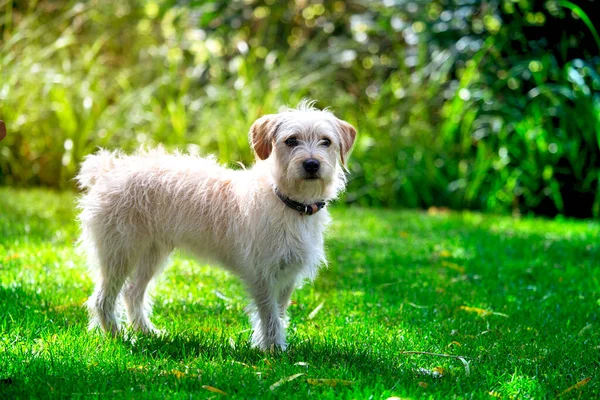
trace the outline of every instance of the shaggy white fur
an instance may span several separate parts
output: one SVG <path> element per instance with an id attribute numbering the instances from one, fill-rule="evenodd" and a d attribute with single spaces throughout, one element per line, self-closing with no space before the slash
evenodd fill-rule
<path id="1" fill-rule="evenodd" d="M 168 256 L 176 246 L 205 259 L 212 260 L 241 278 L 253 300 L 251 315 L 253 344 L 264 350 L 286 347 L 285 333 L 286 313 L 293 288 L 304 279 L 314 279 L 320 266 L 325 264 L 323 235 L 330 218 L 326 208 L 313 215 L 303 215 L 286 206 L 274 192 L 275 187 L 288 198 L 307 204 L 334 199 L 345 186 L 342 164 L 354 141 L 356 133 L 353 127 L 328 112 L 314 109 L 310 103 L 304 103 L 297 109 L 262 117 L 253 124 L 250 131 L 250 140 L 259 160 L 251 169 L 235 171 L 220 166 L 212 159 L 177 153 L 170 154 L 162 149 L 142 150 L 131 156 L 103 150 L 86 158 L 77 177 L 80 187 L 86 189 L 79 202 L 82 231 L 80 243 L 89 256 L 97 287 L 87 303 L 91 316 L 90 328 L 97 326 L 116 336 L 120 329 L 116 308 L 120 296 L 124 299 L 128 318 L 133 328 L 145 332 L 156 331 L 149 319 L 151 305 L 147 290 L 148 284 L 161 270 Z M 312 169 L 306 166 L 306 160 L 312 160 Z M 314 160 L 318 161 L 318 170 L 314 172 Z"/>

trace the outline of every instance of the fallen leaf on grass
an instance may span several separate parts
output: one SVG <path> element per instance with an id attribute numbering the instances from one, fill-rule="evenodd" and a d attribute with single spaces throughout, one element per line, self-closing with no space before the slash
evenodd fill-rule
<path id="1" fill-rule="evenodd" d="M 460 306 L 460 309 L 464 311 L 478 314 L 480 316 L 484 317 L 491 314 L 491 312 L 487 310 L 480 308 L 476 307 L 464 306 Z"/>
<path id="2" fill-rule="evenodd" d="M 17 253 L 14 253 L 10 255 L 5 257 L 5 261 L 9 261 L 12 260 L 17 259 L 21 256 Z"/>
<path id="3" fill-rule="evenodd" d="M 422 305 L 418 305 L 414 303 L 411 302 L 407 302 L 405 303 L 415 308 L 422 309 L 430 308 L 432 306 Z"/>
<path id="4" fill-rule="evenodd" d="M 464 306 L 460 306 L 460 309 L 466 311 L 466 312 L 477 313 L 479 316 L 484 317 L 491 315 L 495 315 L 500 316 L 507 318 L 510 318 L 507 314 L 496 312 L 476 307 Z"/>
<path id="5" fill-rule="evenodd" d="M 444 215 L 449 214 L 450 211 L 449 208 L 445 207 L 437 207 L 433 206 L 428 208 L 427 213 L 430 215 Z"/>
<path id="6" fill-rule="evenodd" d="M 207 385 L 203 385 L 202 388 L 211 392 L 220 394 L 225 395 L 227 395 L 227 393 L 217 388 Z"/>
<path id="7" fill-rule="evenodd" d="M 270 386 L 270 390 L 272 391 L 274 390 L 283 384 L 291 381 L 296 379 L 301 376 L 305 374 L 303 373 L 298 373 L 281 379 Z"/>
<path id="8" fill-rule="evenodd" d="M 448 348 L 453 345 L 458 345 L 456 346 L 462 347 L 462 346 L 459 342 L 455 341 L 453 341 L 449 343 L 446 347 Z"/>
<path id="9" fill-rule="evenodd" d="M 465 370 L 465 375 L 468 376 L 470 375 L 470 369 L 468 361 L 462 356 L 451 355 L 447 354 L 441 354 L 428 352 L 414 351 L 405 351 L 401 353 L 403 354 L 424 355 L 442 357 L 449 358 L 453 358 L 457 359 L 463 363 Z"/>
<path id="10" fill-rule="evenodd" d="M 588 324 L 579 331 L 578 336 L 578 337 L 582 337 L 587 331 L 591 330 L 593 326 L 592 324 Z"/>
<path id="11" fill-rule="evenodd" d="M 353 383 L 352 381 L 337 379 L 314 379 L 310 378 L 306 380 L 308 384 L 313 385 L 324 385 L 332 387 L 335 387 L 339 385 L 346 386 L 352 385 Z"/>
<path id="12" fill-rule="evenodd" d="M 179 379 L 183 378 L 186 374 L 183 372 L 174 369 L 169 372 L 165 373 L 165 375 L 171 375 Z"/>
<path id="13" fill-rule="evenodd" d="M 404 283 L 404 281 L 402 280 L 398 280 L 400 281 L 384 283 L 377 286 L 378 287 L 385 287 L 389 286 L 396 285 Z"/>
<path id="14" fill-rule="evenodd" d="M 245 363 L 237 361 L 232 361 L 232 364 L 238 364 L 248 368 L 251 368 L 255 370 L 257 369 L 257 367 L 253 365 L 249 365 Z"/>
<path id="15" fill-rule="evenodd" d="M 459 265 L 455 263 L 444 261 L 442 261 L 441 264 L 442 266 L 456 271 L 461 273 L 465 273 L 466 270 L 465 267 Z"/>
<path id="16" fill-rule="evenodd" d="M 447 258 L 451 256 L 451 253 L 447 250 L 441 250 L 438 254 L 438 256 L 443 258 Z"/>
<path id="17" fill-rule="evenodd" d="M 592 378 L 590 377 L 584 379 L 572 386 L 560 393 L 557 397 L 559 397 L 572 391 L 573 390 L 577 390 L 588 384 Z"/>
<path id="18" fill-rule="evenodd" d="M 418 381 L 418 385 L 423 388 L 427 388 L 428 386 L 429 385 L 425 382 L 421 382 L 423 381 L 419 382 Z"/>
<path id="19" fill-rule="evenodd" d="M 324 301 L 323 300 L 308 316 L 308 320 L 312 320 L 314 318 L 324 305 Z"/>

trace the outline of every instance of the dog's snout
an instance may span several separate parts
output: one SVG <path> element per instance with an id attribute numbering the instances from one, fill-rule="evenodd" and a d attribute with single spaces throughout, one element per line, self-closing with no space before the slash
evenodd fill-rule
<path id="1" fill-rule="evenodd" d="M 305 170 L 309 173 L 314 173 L 318 171 L 320 167 L 320 164 L 318 160 L 314 159 L 308 159 L 304 161 L 303 166 Z"/>

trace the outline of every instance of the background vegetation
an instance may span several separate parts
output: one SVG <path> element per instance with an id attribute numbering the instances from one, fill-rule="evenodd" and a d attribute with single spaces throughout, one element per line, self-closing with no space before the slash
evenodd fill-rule
<path id="1" fill-rule="evenodd" d="M 290 347 L 284 354 L 263 354 L 250 348 L 243 287 L 230 275 L 176 252 L 156 291 L 155 322 L 168 333 L 159 337 L 136 335 L 113 341 L 87 331 L 84 304 L 92 289 L 83 258 L 74 251 L 77 234 L 73 192 L 0 187 L 0 397 L 173 397 L 306 398 L 313 394 L 320 398 L 563 398 L 600 396 L 598 349 L 600 226 L 594 221 L 520 219 L 468 212 L 447 212 L 446 207 L 507 213 L 600 217 L 600 22 L 592 0 L 508 0 L 486 1 L 464 0 L 330 0 L 177 0 L 0 0 L 0 119 L 7 122 L 8 136 L 0 142 L 0 186 L 44 186 L 68 190 L 82 158 L 99 147 L 130 149 L 160 143 L 199 154 L 215 153 L 224 164 L 253 163 L 246 132 L 255 118 L 311 97 L 357 127 L 360 133 L 350 163 L 350 181 L 345 201 L 357 205 L 429 208 L 424 212 L 333 207 L 334 222 L 327 243 L 329 266 L 315 283 L 296 292 L 291 308 Z"/>
<path id="2" fill-rule="evenodd" d="M 350 166 L 352 174 L 346 201 L 368 205 L 467 208 L 506 212 L 585 217 L 600 216 L 600 39 L 597 32 L 599 20 L 592 12 L 592 1 L 537 0 L 335 1 L 311 0 L 180 1 L 168 0 L 70 1 L 0 0 L 0 118 L 6 121 L 9 134 L 0 144 L 0 184 L 70 187 L 80 159 L 98 146 L 130 150 L 141 144 L 162 143 L 200 153 L 216 153 L 223 163 L 253 162 L 245 133 L 257 117 L 310 96 L 356 126 L 360 134 Z"/>

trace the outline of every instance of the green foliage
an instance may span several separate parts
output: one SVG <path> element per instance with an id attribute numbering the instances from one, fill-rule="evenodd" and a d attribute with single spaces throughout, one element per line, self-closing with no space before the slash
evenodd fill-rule
<path id="1" fill-rule="evenodd" d="M 5 15 L 0 21 L 0 118 L 6 120 L 10 135 L 0 143 L 0 183 L 68 187 L 82 157 L 99 146 L 129 150 L 158 143 L 204 154 L 215 153 L 223 163 L 253 162 L 245 132 L 258 116 L 310 97 L 358 127 L 359 137 L 351 162 L 351 179 L 346 200 L 366 205 L 467 208 L 520 213 L 562 214 L 583 217 L 600 215 L 600 94 L 600 40 L 591 15 L 592 3 L 545 0 L 470 2 L 448 0 L 403 2 L 389 1 L 207 1 L 184 3 L 169 0 L 94 1 L 79 3 L 69 1 L 0 3 Z"/>
<path id="2" fill-rule="evenodd" d="M 568 398 L 599 398 L 600 390 L 597 350 L 600 295 L 598 263 L 600 259 L 600 225 L 593 222 L 553 221 L 486 216 L 474 213 L 430 213 L 369 210 L 356 207 L 333 210 L 334 222 L 327 242 L 329 265 L 313 283 L 295 291 L 291 307 L 290 346 L 286 353 L 264 354 L 249 348 L 250 328 L 244 309 L 247 302 L 241 282 L 216 267 L 200 264 L 183 254 L 176 254 L 156 288 L 154 322 L 168 333 L 161 337 L 137 335 L 117 341 L 87 330 L 87 317 L 83 304 L 93 289 L 82 257 L 74 249 L 78 229 L 74 220 L 74 194 L 0 188 L 0 398 L 94 397 L 129 398 L 179 398 L 220 396 L 206 387 L 216 388 L 235 398 L 405 398 L 552 398 L 570 388 Z M 459 359 L 402 352 L 417 351 L 462 356 L 469 366 L 469 374 Z M 274 383 L 296 374 L 304 374 L 273 389 Z"/>

